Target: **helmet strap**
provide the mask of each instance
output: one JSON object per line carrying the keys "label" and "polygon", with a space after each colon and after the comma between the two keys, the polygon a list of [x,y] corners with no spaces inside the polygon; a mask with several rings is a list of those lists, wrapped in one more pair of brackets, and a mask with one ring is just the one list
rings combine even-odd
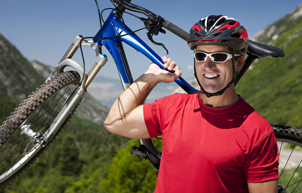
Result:
{"label": "helmet strap", "polygon": [[229,47],[230,52],[232,55],[233,72],[233,77],[229,84],[221,90],[217,92],[213,93],[206,92],[201,85],[197,77],[195,63],[195,58],[194,61],[194,75],[202,91],[194,91],[189,94],[192,94],[197,93],[204,94],[209,98],[213,96],[219,96],[223,94],[227,88],[228,88],[236,81],[237,77],[237,75],[235,65],[234,51],[233,49]]}

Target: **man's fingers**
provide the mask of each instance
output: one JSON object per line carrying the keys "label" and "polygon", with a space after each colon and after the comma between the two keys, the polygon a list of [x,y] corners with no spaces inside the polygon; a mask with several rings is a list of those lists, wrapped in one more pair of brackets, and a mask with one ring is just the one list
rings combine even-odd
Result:
{"label": "man's fingers", "polygon": [[177,78],[178,78],[182,75],[182,71],[181,73],[179,66],[177,66],[173,69],[174,71],[174,73]]}
{"label": "man's fingers", "polygon": [[[167,82],[171,81],[171,77],[173,80],[172,81],[174,81],[181,76],[182,72],[180,70],[179,66],[177,66],[175,61],[172,61],[172,59],[171,58],[168,58],[166,56],[163,56],[162,59],[164,63],[164,68],[167,69],[168,71],[173,71],[173,73],[165,73],[167,77],[166,78],[170,79],[169,81],[167,80],[165,81],[164,82],[168,81]],[[167,78],[170,77],[170,78]]]}
{"label": "man's fingers", "polygon": [[164,68],[165,68],[170,71],[174,69],[176,65],[175,61],[171,61],[173,60],[170,58],[168,58],[164,56],[165,57],[162,57],[164,64]]}

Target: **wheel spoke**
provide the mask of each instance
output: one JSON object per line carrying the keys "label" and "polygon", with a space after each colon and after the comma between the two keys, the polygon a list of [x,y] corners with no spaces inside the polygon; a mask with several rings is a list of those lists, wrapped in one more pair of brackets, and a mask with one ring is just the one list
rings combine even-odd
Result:
{"label": "wheel spoke", "polygon": [[289,157],[288,157],[286,162],[284,166],[280,175],[281,177],[283,173],[291,157],[295,147],[291,150]]}
{"label": "wheel spoke", "polygon": [[280,156],[282,149],[283,143],[285,142],[281,142],[281,144],[279,150],[279,156]]}

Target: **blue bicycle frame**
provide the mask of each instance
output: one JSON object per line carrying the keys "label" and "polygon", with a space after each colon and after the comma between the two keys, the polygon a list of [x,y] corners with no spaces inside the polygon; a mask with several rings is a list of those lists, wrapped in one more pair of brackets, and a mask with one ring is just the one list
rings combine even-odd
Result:
{"label": "blue bicycle frame", "polygon": [[[137,50],[142,53],[152,61],[162,68],[164,69],[162,60],[160,56],[158,55],[130,29],[122,22],[120,18],[116,16],[112,11],[111,13],[102,27],[102,29],[95,36],[101,38],[94,38],[93,41],[99,45],[104,45],[112,55],[116,63],[119,73],[124,89],[126,89],[133,81],[132,77],[123,47],[121,41],[126,43]],[[190,85],[181,77],[174,81],[180,86],[187,92],[195,91],[197,90]],[[115,38],[109,38],[113,36]]]}

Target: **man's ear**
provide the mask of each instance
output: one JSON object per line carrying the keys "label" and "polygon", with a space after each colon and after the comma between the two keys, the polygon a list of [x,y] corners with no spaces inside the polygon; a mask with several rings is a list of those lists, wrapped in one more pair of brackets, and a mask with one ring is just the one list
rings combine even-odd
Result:
{"label": "man's ear", "polygon": [[245,57],[244,56],[240,56],[236,62],[236,72],[239,72],[243,66],[245,61]]}

